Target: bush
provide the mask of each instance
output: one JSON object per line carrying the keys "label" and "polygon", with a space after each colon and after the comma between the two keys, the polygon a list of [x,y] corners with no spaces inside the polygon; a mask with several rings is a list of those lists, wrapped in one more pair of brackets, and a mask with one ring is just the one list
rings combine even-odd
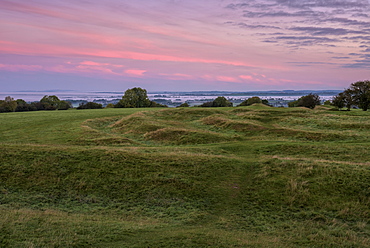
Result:
{"label": "bush", "polygon": [[17,106],[15,110],[17,112],[32,111],[37,109],[33,108],[31,104],[29,104],[25,101],[21,99],[17,99],[16,102],[17,102]]}
{"label": "bush", "polygon": [[54,110],[58,109],[60,103],[60,99],[56,96],[54,95],[50,95],[52,96],[45,95],[40,101],[40,102],[43,106],[43,109],[41,110]]}
{"label": "bush", "polygon": [[268,100],[263,100],[256,96],[254,97],[249,98],[238,105],[239,106],[248,106],[252,105],[256,103],[261,103],[265,105],[270,106]]}
{"label": "bush", "polygon": [[113,103],[109,103],[105,108],[114,108],[115,107]]}
{"label": "bush", "polygon": [[17,103],[14,99],[9,96],[4,99],[6,100],[1,100],[0,103],[0,112],[13,112],[15,111],[17,107]]}
{"label": "bush", "polygon": [[182,105],[176,106],[179,107],[190,107],[190,105],[189,104],[185,102],[185,103],[180,104]]}
{"label": "bush", "polygon": [[150,101],[150,106],[148,107],[169,107],[167,105],[161,104],[154,101]]}
{"label": "bush", "polygon": [[69,110],[67,109],[72,108],[72,104],[70,102],[66,101],[60,101],[58,108],[58,110]]}
{"label": "bush", "polygon": [[203,104],[199,106],[201,107],[231,107],[234,105],[224,97],[217,97],[214,101],[210,102],[203,103]]}
{"label": "bush", "polygon": [[296,101],[289,102],[288,105],[290,107],[304,107],[312,109],[315,108],[316,105],[320,105],[320,97],[316,94],[309,93],[311,94],[304,96],[303,96]]}
{"label": "bush", "polygon": [[103,108],[102,104],[97,103],[93,102],[88,102],[84,104],[82,102],[79,106],[79,107],[76,108],[78,109],[101,109]]}

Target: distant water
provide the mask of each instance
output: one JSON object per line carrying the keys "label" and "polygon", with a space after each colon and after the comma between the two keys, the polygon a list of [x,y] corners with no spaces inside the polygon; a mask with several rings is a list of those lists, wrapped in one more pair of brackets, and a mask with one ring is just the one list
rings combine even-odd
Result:
{"label": "distant water", "polygon": [[[56,95],[59,99],[64,100],[84,100],[88,101],[101,100],[108,100],[121,99],[124,93],[125,92],[85,92],[63,91],[43,92],[39,91],[37,92],[0,92],[0,100],[6,99],[4,97],[10,96],[15,99],[22,99],[28,102],[38,101],[42,99],[45,95]],[[148,93],[148,97],[151,99],[161,99],[170,100],[173,102],[183,102],[192,100],[193,101],[199,100],[200,101],[215,99],[219,96],[223,96],[223,94],[211,94],[207,95],[201,94],[198,95],[194,94],[190,95],[183,93],[179,92],[175,93],[167,93],[169,92],[161,93],[160,92],[154,94]],[[295,100],[302,96],[307,94],[303,93],[300,95],[280,95],[273,95],[275,94],[259,96],[257,93],[255,96],[258,96],[262,99],[270,99]],[[237,99],[244,100],[249,98],[252,96],[239,95],[241,96],[236,95],[228,96],[224,94],[225,97],[229,99]],[[330,100],[335,95],[320,95],[321,100]]]}
{"label": "distant water", "polygon": [[[198,101],[210,100],[214,99],[220,96],[224,96],[228,99],[241,100],[245,100],[251,97],[253,97],[251,96],[239,95],[234,95],[230,96],[219,94],[221,95],[206,95],[208,96],[200,95],[201,96],[194,95],[190,95],[192,96],[178,94],[172,95],[170,94],[165,96],[159,97],[155,97],[154,95],[156,94],[148,94],[149,99],[161,99],[170,100],[174,102],[178,101],[179,102],[183,102],[191,100],[194,101],[200,100]],[[257,96],[263,99],[273,99],[277,100],[277,99],[290,101],[291,100],[296,100],[302,96],[306,95],[308,94],[296,95],[277,95],[279,96],[273,95],[263,95],[263,96],[257,94],[253,96]],[[330,100],[332,99],[334,95],[319,95],[321,100]]]}

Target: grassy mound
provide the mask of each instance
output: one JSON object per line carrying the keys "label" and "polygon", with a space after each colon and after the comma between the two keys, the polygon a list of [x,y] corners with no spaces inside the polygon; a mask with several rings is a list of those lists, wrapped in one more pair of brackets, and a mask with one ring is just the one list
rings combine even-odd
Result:
{"label": "grassy mound", "polygon": [[165,127],[167,123],[153,119],[151,116],[144,112],[140,112],[123,118],[119,120],[112,125],[109,126],[116,132],[128,134],[128,133],[139,134],[145,134],[148,132],[154,131]]}
{"label": "grassy mound", "polygon": [[213,132],[207,131],[191,130],[187,129],[169,128],[165,128],[154,131],[146,133],[144,136],[147,140],[157,141],[168,144],[204,144],[217,143],[231,140],[231,138],[221,134]]}
{"label": "grassy mound", "polygon": [[235,120],[228,118],[225,116],[216,115],[212,115],[207,117],[206,117],[201,120],[204,124],[208,125],[212,125],[216,127],[225,129],[229,129],[242,132],[255,131],[260,131],[266,129],[266,128],[252,121],[247,121],[243,120],[243,121],[239,120]]}
{"label": "grassy mound", "polygon": [[369,121],[370,112],[356,111],[334,111],[323,109],[310,110],[301,108],[285,109],[255,105],[250,107],[230,108],[131,109],[74,110],[62,111],[0,114],[0,247],[367,247],[370,242],[370,154],[368,150],[370,143]]}
{"label": "grassy mound", "polygon": [[[335,115],[324,108],[313,110],[302,108],[287,109],[275,108],[257,104],[250,107],[217,109],[207,108],[184,108],[137,112],[121,118],[111,119],[107,118],[91,120],[85,123],[91,135],[95,132],[96,144],[104,143],[104,138],[109,135],[111,140],[117,144],[131,143],[135,144],[151,142],[155,144],[177,145],[206,144],[230,141],[251,140],[267,140],[271,139],[290,140],[329,141],[360,140],[370,136],[366,132],[370,126],[366,116],[344,116],[338,111]],[[360,131],[355,133],[351,131],[353,129]]]}

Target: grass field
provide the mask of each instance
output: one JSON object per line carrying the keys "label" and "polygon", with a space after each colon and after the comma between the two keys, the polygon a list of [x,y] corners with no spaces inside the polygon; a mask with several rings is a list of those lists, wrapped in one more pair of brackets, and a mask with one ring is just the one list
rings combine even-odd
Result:
{"label": "grass field", "polygon": [[334,111],[326,106],[312,110],[301,108],[273,108],[260,105],[248,107],[226,108],[126,109],[76,110],[43,112],[6,113],[0,115],[0,247],[370,247],[370,113],[358,110],[346,111]]}

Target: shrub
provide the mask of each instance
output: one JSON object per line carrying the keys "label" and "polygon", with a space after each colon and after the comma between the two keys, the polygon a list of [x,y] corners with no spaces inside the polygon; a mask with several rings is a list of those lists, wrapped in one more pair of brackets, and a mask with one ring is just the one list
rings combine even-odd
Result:
{"label": "shrub", "polygon": [[304,107],[312,109],[315,108],[316,105],[320,105],[320,97],[316,94],[309,93],[311,94],[304,96],[303,96],[296,101],[289,102],[288,105],[290,107]]}
{"label": "shrub", "polygon": [[17,102],[11,97],[9,96],[5,98],[5,100],[0,101],[0,112],[13,112],[15,111],[17,107]]}
{"label": "shrub", "polygon": [[93,102],[88,102],[84,104],[82,102],[79,106],[79,107],[76,108],[78,109],[101,109],[103,108],[102,104],[97,103]]}
{"label": "shrub", "polygon": [[180,104],[182,105],[176,106],[179,107],[190,107],[190,105],[189,104],[185,102],[185,103]]}
{"label": "shrub", "polygon": [[105,107],[108,108],[114,108],[114,104],[110,103]]}
{"label": "shrub", "polygon": [[231,107],[234,105],[224,97],[217,97],[214,101],[210,102],[203,103],[203,104],[199,106],[201,107]]}
{"label": "shrub", "polygon": [[238,105],[239,106],[249,106],[256,103],[261,103],[265,105],[270,106],[268,100],[263,100],[256,96],[254,97],[249,98]]}

